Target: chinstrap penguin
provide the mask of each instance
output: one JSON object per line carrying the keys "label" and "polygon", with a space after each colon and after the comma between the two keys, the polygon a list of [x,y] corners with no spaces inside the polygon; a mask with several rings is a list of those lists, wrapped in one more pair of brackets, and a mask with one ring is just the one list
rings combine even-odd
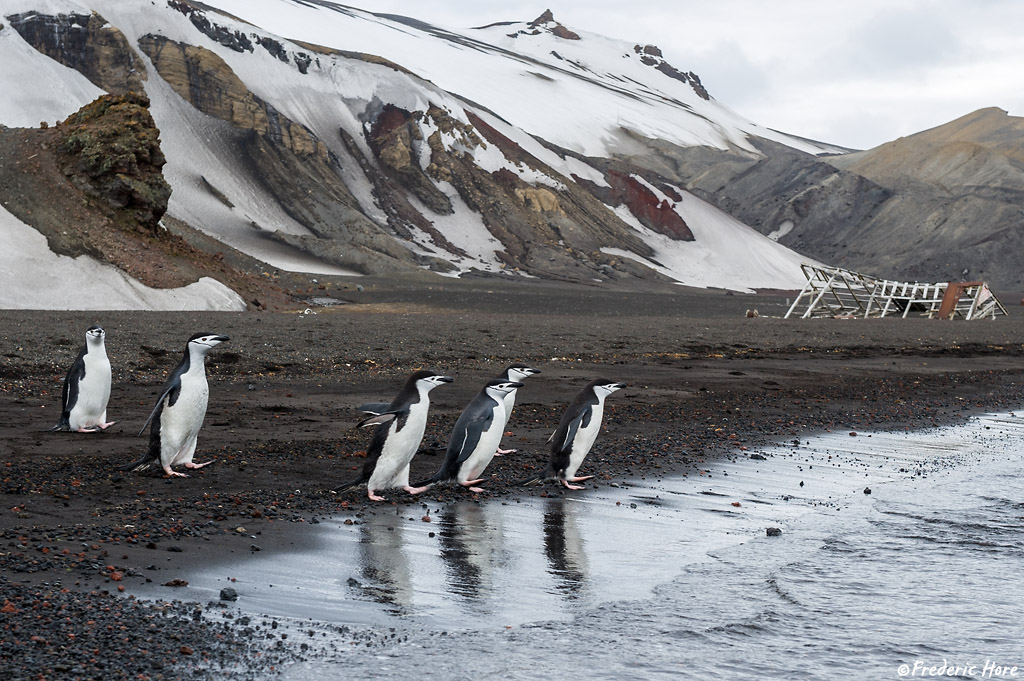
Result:
{"label": "chinstrap penguin", "polygon": [[[500,374],[494,378],[515,382],[522,382],[531,376],[541,373],[539,369],[532,368],[520,363],[514,363],[508,367]],[[515,405],[516,391],[512,391],[507,393],[504,399],[505,412],[505,422],[502,426],[503,435]],[[501,449],[499,440],[499,445],[495,452],[495,456],[499,456],[511,453],[515,453],[517,449]]]}
{"label": "chinstrap penguin", "polygon": [[167,476],[188,477],[171,469],[173,465],[180,464],[189,469],[200,469],[213,461],[198,464],[193,462],[198,433],[203,423],[208,404],[209,390],[205,369],[205,360],[207,352],[220,343],[230,339],[226,336],[200,332],[189,339],[182,359],[165,384],[153,410],[140,431],[140,436],[152,422],[148,451],[140,460],[128,466],[123,470],[138,471],[145,470],[158,461]]}
{"label": "chinstrap penguin", "polygon": [[373,414],[359,423],[358,427],[376,426],[371,443],[367,451],[367,459],[360,477],[333,491],[343,492],[366,483],[368,498],[373,501],[386,501],[384,497],[375,493],[379,490],[401,488],[408,492],[417,491],[409,485],[410,462],[418,450],[426,428],[430,391],[442,384],[452,382],[453,378],[421,369],[410,375],[402,390],[390,404],[376,403],[361,406],[360,410]]}
{"label": "chinstrap penguin", "polygon": [[106,413],[111,387],[111,367],[105,349],[105,332],[100,326],[92,326],[86,332],[86,341],[66,375],[62,391],[62,411],[59,423],[49,430],[91,433],[106,429],[116,422],[106,422]]}
{"label": "chinstrap penguin", "polygon": [[522,484],[536,483],[544,479],[556,478],[567,489],[578,490],[584,487],[570,483],[585,481],[595,476],[576,477],[576,473],[591,449],[601,428],[605,400],[608,395],[627,386],[626,384],[602,379],[596,379],[587,385],[575,398],[565,411],[556,430],[548,440],[551,445],[549,463],[544,474],[528,480]]}
{"label": "chinstrap penguin", "polygon": [[432,485],[453,480],[476,493],[484,491],[475,485],[483,481],[481,475],[494,456],[501,438],[505,422],[504,397],[524,385],[520,382],[494,379],[489,381],[464,410],[455,424],[442,466],[431,478],[416,484],[412,493],[420,493]]}

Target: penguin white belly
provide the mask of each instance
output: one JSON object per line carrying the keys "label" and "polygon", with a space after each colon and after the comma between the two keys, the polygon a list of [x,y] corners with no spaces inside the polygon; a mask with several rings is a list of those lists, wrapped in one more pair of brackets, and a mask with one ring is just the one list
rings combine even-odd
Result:
{"label": "penguin white belly", "polygon": [[410,462],[416,453],[425,432],[427,409],[411,411],[402,429],[397,431],[397,421],[393,421],[373,472],[368,482],[368,489],[373,491],[393,488],[407,487],[409,483],[409,472]]}
{"label": "penguin white belly", "polygon": [[467,459],[460,467],[457,476],[457,481],[461,484],[479,477],[492,460],[500,442],[503,432],[505,422],[504,417],[504,408],[497,410],[489,428],[482,432],[476,447]]}
{"label": "penguin white belly", "polygon": [[565,471],[565,478],[573,478],[591,449],[600,431],[603,412],[603,405],[599,404],[593,407],[590,421],[587,426],[578,430],[574,439],[569,459],[569,463]]}
{"label": "penguin white belly", "polygon": [[84,427],[90,427],[105,423],[105,416],[110,394],[111,382],[111,369],[110,364],[106,356],[93,351],[85,355],[85,377],[79,382],[77,399],[69,414],[69,423],[71,430],[77,430]]}
{"label": "penguin white belly", "polygon": [[503,429],[510,419],[515,403],[515,392],[512,392],[505,395],[503,399],[505,412]]}
{"label": "penguin white belly", "polygon": [[165,466],[191,462],[196,446],[198,433],[203,423],[208,403],[209,390],[205,374],[197,376],[187,373],[181,376],[181,386],[177,401],[173,406],[165,406],[161,414],[160,434],[161,448],[161,461]]}

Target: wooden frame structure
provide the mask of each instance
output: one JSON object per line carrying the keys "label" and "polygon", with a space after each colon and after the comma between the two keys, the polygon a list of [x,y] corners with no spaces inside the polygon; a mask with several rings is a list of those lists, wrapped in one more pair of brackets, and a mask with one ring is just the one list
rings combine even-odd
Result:
{"label": "wooden frame structure", "polygon": [[911,315],[943,319],[961,318],[966,320],[990,318],[1008,314],[1006,310],[984,282],[949,282],[937,283],[903,282],[879,279],[840,268],[805,263],[800,266],[808,281],[785,315],[787,319],[795,314],[800,318],[873,318],[891,316],[907,317]]}

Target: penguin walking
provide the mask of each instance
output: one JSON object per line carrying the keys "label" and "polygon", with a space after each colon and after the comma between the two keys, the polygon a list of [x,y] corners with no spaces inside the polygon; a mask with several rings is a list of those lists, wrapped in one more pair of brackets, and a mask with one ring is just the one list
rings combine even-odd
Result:
{"label": "penguin walking", "polygon": [[508,381],[500,378],[489,381],[464,410],[455,424],[441,468],[430,478],[417,484],[409,493],[418,494],[435,484],[453,480],[477,493],[484,491],[475,485],[483,481],[481,475],[494,456],[501,438],[506,420],[504,401],[506,395],[523,386],[522,382]]}
{"label": "penguin walking", "polygon": [[[521,382],[533,375],[541,373],[539,369],[532,368],[522,363],[514,363],[508,367],[500,374],[495,378],[513,382]],[[502,432],[504,433],[508,422],[515,404],[516,391],[512,391],[507,393],[504,399],[505,411],[505,422],[502,426]],[[499,445],[495,452],[495,456],[500,456],[506,454],[518,452],[516,449],[501,449],[499,440]]]}
{"label": "penguin walking", "polygon": [[140,460],[127,466],[121,470],[136,471],[146,470],[157,460],[167,476],[184,477],[188,475],[173,471],[171,467],[179,463],[190,469],[200,469],[213,461],[197,464],[193,462],[198,433],[203,423],[208,404],[209,390],[205,369],[205,359],[208,352],[218,344],[230,340],[227,336],[205,333],[199,333],[192,336],[187,342],[183,358],[166,382],[153,410],[140,431],[140,436],[152,422],[148,451]]}
{"label": "penguin walking", "polygon": [[380,489],[401,488],[409,492],[415,490],[409,484],[410,462],[418,450],[426,428],[430,391],[442,384],[452,382],[453,378],[421,369],[410,375],[400,393],[390,404],[378,403],[363,405],[360,409],[373,415],[358,424],[358,427],[376,426],[370,446],[367,451],[367,460],[359,477],[334,491],[338,494],[366,483],[369,500],[385,502],[386,498],[375,493]]}
{"label": "penguin walking", "polygon": [[86,332],[86,341],[66,375],[62,391],[62,411],[59,423],[49,430],[69,432],[92,433],[104,430],[117,422],[106,422],[106,413],[111,387],[111,367],[105,349],[105,331],[99,326],[93,325]]}
{"label": "penguin walking", "polygon": [[534,483],[544,479],[556,478],[567,489],[578,490],[584,487],[570,483],[585,481],[595,476],[576,477],[576,473],[591,449],[600,430],[603,416],[604,403],[607,396],[620,389],[625,388],[627,384],[601,379],[596,379],[588,384],[575,398],[565,411],[556,430],[548,440],[551,445],[549,462],[544,475],[527,480],[523,484]]}

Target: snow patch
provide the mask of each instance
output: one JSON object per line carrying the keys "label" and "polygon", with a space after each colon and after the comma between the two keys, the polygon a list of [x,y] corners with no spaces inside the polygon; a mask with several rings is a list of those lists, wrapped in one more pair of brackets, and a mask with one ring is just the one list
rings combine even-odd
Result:
{"label": "snow patch", "polygon": [[767,238],[777,242],[793,230],[795,226],[791,220],[784,220],[777,229],[767,235]]}
{"label": "snow patch", "polygon": [[800,265],[808,259],[772,241],[726,213],[685,191],[675,188],[683,197],[674,207],[693,232],[696,241],[688,242],[678,241],[644,227],[624,205],[613,209],[620,218],[639,232],[655,251],[650,259],[622,249],[602,248],[602,252],[639,261],[684,285],[698,287],[730,289],[748,292],[760,288],[798,289],[804,285],[804,279]]}
{"label": "snow patch", "polygon": [[0,207],[0,230],[6,237],[6,247],[0,250],[0,309],[90,310],[154,310],[171,311],[194,310],[241,311],[246,309],[246,303],[238,294],[214,279],[207,277],[185,287],[170,289],[157,289],[146,286],[114,267],[103,264],[87,256],[71,257],[58,255],[50,251],[45,236],[21,221],[4,208]]}

